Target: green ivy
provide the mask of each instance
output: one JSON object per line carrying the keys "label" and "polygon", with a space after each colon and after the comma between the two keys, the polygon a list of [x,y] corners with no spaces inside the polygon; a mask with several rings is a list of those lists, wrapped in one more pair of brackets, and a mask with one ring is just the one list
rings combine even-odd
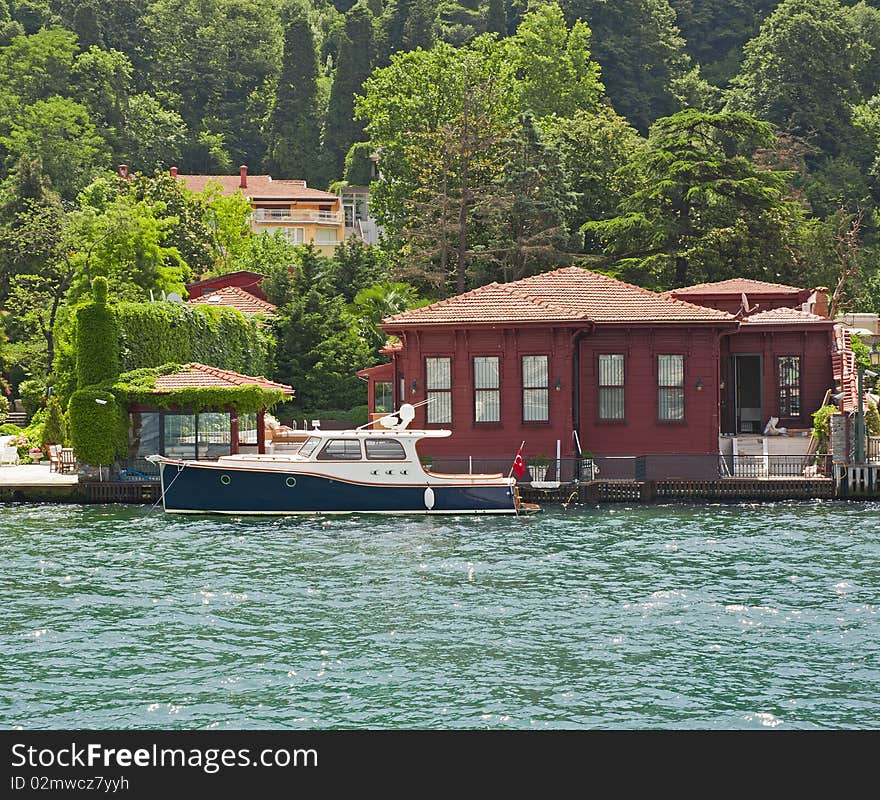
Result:
{"label": "green ivy", "polygon": [[288,397],[280,390],[262,388],[258,386],[245,386],[225,388],[213,387],[189,387],[161,393],[155,393],[156,380],[161,375],[171,374],[183,368],[178,364],[166,364],[160,367],[138,369],[121,375],[117,381],[104,387],[108,391],[112,392],[122,406],[133,403],[137,403],[164,409],[172,408],[190,410],[196,413],[208,409],[234,409],[240,414],[255,413],[264,408],[271,409]]}
{"label": "green ivy", "polygon": [[828,452],[828,447],[830,439],[830,417],[838,412],[836,405],[825,405],[813,413],[813,436],[818,440],[820,453]]}
{"label": "green ivy", "polygon": [[128,446],[128,416],[125,405],[118,402],[113,393],[93,387],[76,391],[70,399],[69,408],[72,446],[77,459],[85,463],[96,466],[108,466],[112,464],[116,456],[126,456]]}
{"label": "green ivy", "polygon": [[122,303],[117,308],[120,331],[120,352],[121,370],[126,371],[172,363],[198,362],[250,375],[267,375],[270,371],[274,355],[274,340],[270,332],[259,320],[229,308],[173,303]]}
{"label": "green ivy", "polygon": [[78,388],[82,389],[116,377],[119,373],[119,333],[116,315],[106,304],[107,280],[100,276],[93,280],[94,302],[77,310],[76,347],[76,367]]}

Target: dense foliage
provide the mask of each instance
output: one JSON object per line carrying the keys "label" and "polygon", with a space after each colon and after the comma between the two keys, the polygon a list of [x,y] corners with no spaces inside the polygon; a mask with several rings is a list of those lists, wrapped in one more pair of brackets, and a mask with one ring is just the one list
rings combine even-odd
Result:
{"label": "dense foliage", "polygon": [[[738,275],[835,290],[835,310],[880,311],[880,2],[873,0],[564,0],[555,3],[485,0],[0,0],[0,324],[9,340],[0,344],[0,388],[43,404],[51,385],[64,401],[75,391],[77,319],[98,276],[109,279],[110,305],[119,311],[121,369],[196,359],[293,383],[301,409],[361,404],[364,388],[352,372],[375,361],[381,310],[411,305],[496,280],[508,280],[567,263],[582,263],[657,289]],[[166,174],[172,164],[185,173],[232,173],[239,164],[318,187],[370,184],[372,214],[384,228],[380,246],[346,242],[330,260],[275,235],[251,233],[245,199],[221,196],[217,186],[193,195]],[[280,315],[271,328],[255,329],[220,313],[199,315],[159,301],[149,313],[134,308],[184,290],[190,279],[242,269],[263,273]],[[134,177],[123,180],[112,168],[122,163]]]}

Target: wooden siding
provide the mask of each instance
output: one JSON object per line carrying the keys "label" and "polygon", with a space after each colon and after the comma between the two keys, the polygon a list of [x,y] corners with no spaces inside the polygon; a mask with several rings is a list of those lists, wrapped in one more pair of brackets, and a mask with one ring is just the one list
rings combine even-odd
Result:
{"label": "wooden siding", "polygon": [[[762,354],[762,379],[763,401],[762,429],[772,415],[778,417],[780,426],[795,428],[812,428],[812,414],[820,407],[826,391],[834,386],[832,367],[832,329],[827,325],[815,330],[776,330],[750,331],[742,329],[735,334],[722,338],[721,357],[723,361],[728,395],[727,409],[732,408],[732,393],[730,359],[733,354]],[[801,413],[799,417],[783,416],[779,414],[776,368],[776,357],[788,355],[800,356]],[[732,432],[732,413],[725,419],[724,432]]]}

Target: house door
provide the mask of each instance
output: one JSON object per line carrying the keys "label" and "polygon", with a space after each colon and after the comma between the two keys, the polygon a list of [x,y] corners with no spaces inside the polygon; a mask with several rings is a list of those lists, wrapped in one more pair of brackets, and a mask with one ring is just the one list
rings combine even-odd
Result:
{"label": "house door", "polygon": [[760,433],[762,429],[763,410],[762,405],[762,357],[758,355],[733,355],[733,361],[736,423],[738,433]]}

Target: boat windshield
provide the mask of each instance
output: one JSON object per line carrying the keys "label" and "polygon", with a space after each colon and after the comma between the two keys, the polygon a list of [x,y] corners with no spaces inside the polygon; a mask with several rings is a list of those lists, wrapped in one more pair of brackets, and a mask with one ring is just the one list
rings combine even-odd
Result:
{"label": "boat windshield", "polygon": [[305,457],[309,457],[320,443],[322,439],[319,437],[309,437],[301,446],[298,451],[298,455]]}

